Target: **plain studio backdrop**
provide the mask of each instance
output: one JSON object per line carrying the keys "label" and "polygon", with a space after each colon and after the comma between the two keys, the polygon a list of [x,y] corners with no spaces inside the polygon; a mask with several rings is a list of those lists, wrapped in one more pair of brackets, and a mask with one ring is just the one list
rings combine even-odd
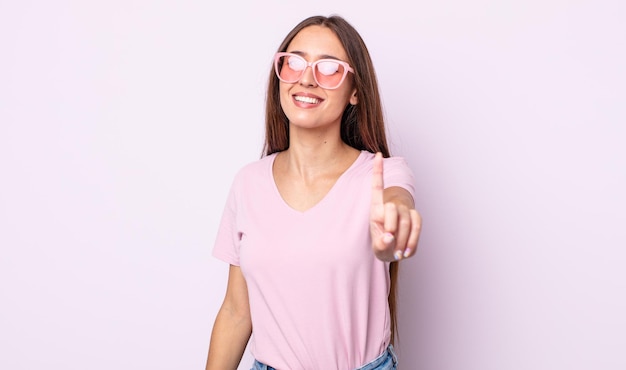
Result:
{"label": "plain studio backdrop", "polygon": [[[626,3],[620,0],[474,1],[318,1],[308,2],[276,1],[1,1],[0,11],[0,366],[1,370],[203,369],[214,318],[225,293],[227,266],[210,254],[232,176],[241,166],[259,158],[262,149],[265,88],[273,53],[290,28],[309,15],[341,14],[363,34],[377,68],[393,154],[406,157],[417,178],[417,206],[425,220],[417,256],[401,263],[399,353],[402,369],[459,370],[626,369],[626,72]],[[249,369],[251,358],[247,351],[240,369]]]}

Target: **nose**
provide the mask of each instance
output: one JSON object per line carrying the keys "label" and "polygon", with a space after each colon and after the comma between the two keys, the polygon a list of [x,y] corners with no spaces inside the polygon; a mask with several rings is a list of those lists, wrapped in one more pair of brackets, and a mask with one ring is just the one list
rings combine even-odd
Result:
{"label": "nose", "polygon": [[315,81],[313,66],[308,65],[304,70],[300,79],[299,83],[304,86],[311,87],[316,86],[317,84],[316,79]]}

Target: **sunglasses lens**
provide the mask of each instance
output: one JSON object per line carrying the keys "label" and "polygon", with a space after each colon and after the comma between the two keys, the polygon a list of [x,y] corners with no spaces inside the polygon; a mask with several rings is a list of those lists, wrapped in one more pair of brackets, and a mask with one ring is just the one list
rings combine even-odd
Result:
{"label": "sunglasses lens", "polygon": [[332,88],[336,87],[340,84],[342,79],[344,75],[344,66],[339,63],[331,61],[322,61],[317,63],[315,71],[315,76],[319,84],[323,86],[328,88]]}
{"label": "sunglasses lens", "polygon": [[343,66],[338,63],[334,62],[326,61],[324,61],[317,64],[317,72],[322,75],[327,76],[331,76],[336,73],[338,73],[342,74],[343,72]]}
{"label": "sunglasses lens", "polygon": [[281,56],[278,61],[277,66],[278,77],[283,81],[289,83],[293,83],[298,81],[307,65],[306,61],[304,59],[297,56],[289,55]]}

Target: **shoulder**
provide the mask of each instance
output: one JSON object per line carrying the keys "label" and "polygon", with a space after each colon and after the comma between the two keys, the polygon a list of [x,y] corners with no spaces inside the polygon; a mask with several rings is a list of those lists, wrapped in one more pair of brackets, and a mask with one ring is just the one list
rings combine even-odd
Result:
{"label": "shoulder", "polygon": [[[413,172],[406,159],[401,156],[393,156],[383,159],[383,170],[384,184],[385,188],[398,186],[405,189],[414,195],[415,189],[415,178]],[[373,169],[373,162],[375,155],[374,153],[363,151],[361,155],[361,166],[368,175],[371,176]]]}
{"label": "shoulder", "polygon": [[[410,168],[407,161],[404,157],[400,156],[392,156],[383,159],[384,171],[393,170],[406,171],[411,172]],[[370,169],[370,172],[373,161],[375,157],[375,153],[363,150],[360,156],[361,165]]]}
{"label": "shoulder", "polygon": [[239,198],[244,194],[255,194],[261,189],[265,189],[271,185],[272,173],[272,166],[275,155],[276,154],[267,156],[244,165],[236,172],[230,186],[231,197]]}
{"label": "shoulder", "polygon": [[264,157],[255,161],[248,163],[241,167],[235,175],[235,182],[252,178],[258,178],[266,175],[271,172],[272,166],[276,153]]}

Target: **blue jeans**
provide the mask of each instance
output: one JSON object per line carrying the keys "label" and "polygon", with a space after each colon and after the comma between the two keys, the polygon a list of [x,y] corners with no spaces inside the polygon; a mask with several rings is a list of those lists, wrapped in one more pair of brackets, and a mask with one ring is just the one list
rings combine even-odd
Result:
{"label": "blue jeans", "polygon": [[[398,361],[392,345],[390,344],[385,352],[375,359],[369,363],[355,370],[393,370],[397,369],[397,365]],[[272,367],[259,362],[255,360],[254,364],[251,370],[277,370]]]}

